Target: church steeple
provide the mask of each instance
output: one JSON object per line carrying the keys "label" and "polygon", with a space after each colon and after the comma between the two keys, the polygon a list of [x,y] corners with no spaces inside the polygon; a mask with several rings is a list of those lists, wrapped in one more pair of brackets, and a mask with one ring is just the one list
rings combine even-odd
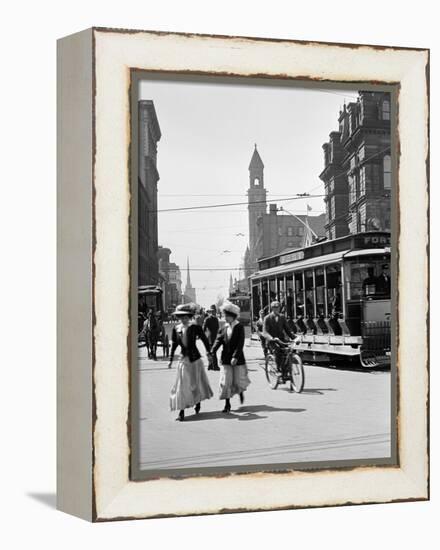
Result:
{"label": "church steeple", "polygon": [[187,276],[186,285],[184,293],[186,302],[187,301],[194,302],[196,302],[196,289],[192,286],[191,282],[190,271],[189,261],[189,257],[187,257]]}

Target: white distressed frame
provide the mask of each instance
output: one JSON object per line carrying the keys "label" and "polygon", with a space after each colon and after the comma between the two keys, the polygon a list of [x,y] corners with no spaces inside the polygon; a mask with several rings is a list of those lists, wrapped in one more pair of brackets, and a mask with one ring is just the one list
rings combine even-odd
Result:
{"label": "white distressed frame", "polygon": [[[428,256],[428,91],[427,74],[429,51],[370,47],[147,32],[130,32],[93,29],[95,94],[94,225],[95,244],[93,289],[95,320],[93,336],[95,401],[93,495],[95,520],[214,513],[236,510],[258,510],[418,499],[429,497],[428,432],[427,406],[428,398]],[[214,477],[195,477],[182,480],[164,479],[136,482],[129,480],[129,440],[127,426],[129,399],[128,335],[129,327],[129,178],[129,89],[131,68],[146,70],[230,74],[245,76],[258,75],[340,81],[400,83],[398,125],[400,145],[399,170],[399,336],[398,355],[399,401],[398,405],[399,467],[362,467],[343,470],[301,471],[279,474],[259,473]]]}

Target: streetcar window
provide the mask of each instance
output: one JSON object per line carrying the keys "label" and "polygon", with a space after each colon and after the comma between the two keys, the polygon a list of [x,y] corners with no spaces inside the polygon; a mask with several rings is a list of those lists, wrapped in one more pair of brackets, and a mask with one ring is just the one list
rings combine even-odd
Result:
{"label": "streetcar window", "polygon": [[313,270],[306,270],[304,273],[305,284],[306,298],[306,317],[314,317],[314,287]]}
{"label": "streetcar window", "polygon": [[259,316],[259,312],[262,308],[260,294],[259,290],[259,286],[253,284],[252,289],[252,298],[253,310],[253,314],[254,318]]}
{"label": "streetcar window", "polygon": [[325,290],[324,269],[322,268],[317,268],[315,271],[316,298],[317,316],[324,317],[326,316],[325,303]]}
{"label": "streetcar window", "polygon": [[265,279],[262,283],[262,309],[267,307],[269,305],[268,290],[268,281],[266,280]]}
{"label": "streetcar window", "polygon": [[284,276],[282,277],[278,277],[277,284],[278,291],[277,298],[279,301],[281,305],[281,309],[284,310],[285,308],[285,295],[284,280]]}
{"label": "streetcar window", "polygon": [[303,317],[305,313],[304,310],[304,296],[303,277],[303,273],[298,271],[295,275],[295,295],[296,309],[295,313],[297,318],[299,317]]}
{"label": "streetcar window", "polygon": [[372,299],[388,299],[390,296],[390,289],[389,258],[386,257],[373,259],[365,258],[359,258],[352,261],[346,262],[344,269],[347,294],[347,300]]}
{"label": "streetcar window", "polygon": [[293,294],[293,279],[292,274],[289,274],[286,278],[286,311],[287,317],[292,319],[294,317],[293,306],[294,297]]}
{"label": "streetcar window", "polygon": [[269,282],[270,301],[271,302],[275,300],[276,300],[276,283],[275,279],[271,279]]}
{"label": "streetcar window", "polygon": [[340,263],[335,265],[331,265],[326,267],[327,282],[327,298],[329,314],[334,315],[342,311],[342,303],[341,272],[341,267]]}

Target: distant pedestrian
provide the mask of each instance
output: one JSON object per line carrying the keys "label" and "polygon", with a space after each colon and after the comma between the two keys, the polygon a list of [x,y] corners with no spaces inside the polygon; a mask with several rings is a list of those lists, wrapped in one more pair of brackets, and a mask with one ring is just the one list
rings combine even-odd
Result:
{"label": "distant pedestrian", "polygon": [[[207,309],[207,316],[203,323],[203,331],[207,337],[211,349],[214,344],[219,330],[220,325],[219,321],[212,308]],[[212,370],[219,371],[220,369],[218,365],[217,354],[212,352],[212,358],[207,370]]]}
{"label": "distant pedestrian", "polygon": [[195,310],[192,304],[178,305],[173,314],[180,319],[180,323],[173,328],[172,337],[172,345],[170,354],[169,369],[171,367],[176,349],[180,346],[181,354],[177,368],[176,379],[171,391],[170,400],[171,410],[179,410],[179,414],[176,420],[183,421],[185,417],[184,409],[194,407],[196,415],[200,412],[201,401],[212,397],[213,395],[201,356],[196,344],[197,338],[202,341],[207,351],[209,357],[209,343],[201,327],[193,321]]}
{"label": "distant pedestrian", "polygon": [[244,392],[250,383],[244,354],[243,350],[245,341],[245,334],[244,327],[238,320],[240,312],[240,307],[227,301],[222,305],[222,311],[225,317],[226,322],[223,328],[219,331],[214,345],[211,349],[211,353],[215,353],[222,346],[221,358],[222,368],[219,390],[219,399],[225,400],[225,406],[222,412],[229,413],[231,409],[230,399],[238,393],[240,400],[240,404],[244,402]]}

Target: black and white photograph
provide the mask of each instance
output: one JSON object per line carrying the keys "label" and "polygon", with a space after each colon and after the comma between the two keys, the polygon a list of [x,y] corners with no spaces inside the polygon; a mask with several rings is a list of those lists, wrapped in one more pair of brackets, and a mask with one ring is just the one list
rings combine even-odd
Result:
{"label": "black and white photograph", "polygon": [[133,479],[175,474],[187,475],[396,464],[396,417],[394,297],[396,225],[394,219],[396,149],[395,96],[390,87],[321,85],[314,83],[172,76],[142,75],[132,111],[137,117],[137,289],[137,356],[132,369]]}

